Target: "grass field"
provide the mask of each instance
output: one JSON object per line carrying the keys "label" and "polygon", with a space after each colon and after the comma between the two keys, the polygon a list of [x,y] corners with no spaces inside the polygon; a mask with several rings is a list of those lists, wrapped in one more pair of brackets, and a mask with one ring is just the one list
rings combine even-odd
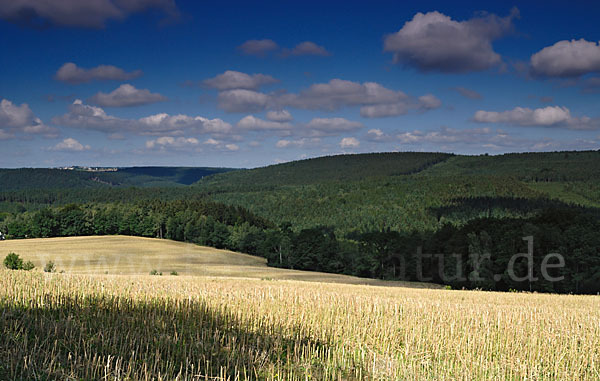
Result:
{"label": "grass field", "polygon": [[278,279],[340,283],[429,288],[439,286],[425,283],[393,282],[334,274],[283,269],[268,267],[264,258],[180,242],[158,239],[127,236],[89,236],[15,240],[0,241],[0,257],[4,258],[9,252],[15,252],[25,260],[32,261],[38,269],[42,269],[48,261],[53,261],[58,270],[73,274],[100,274],[147,275],[154,269],[167,277],[173,270],[180,275],[218,277],[233,277],[267,279]]}
{"label": "grass field", "polygon": [[0,328],[0,379],[73,380],[374,380],[600,380],[600,297],[443,290],[230,278],[49,274],[38,271],[11,271],[2,269],[0,273]]}

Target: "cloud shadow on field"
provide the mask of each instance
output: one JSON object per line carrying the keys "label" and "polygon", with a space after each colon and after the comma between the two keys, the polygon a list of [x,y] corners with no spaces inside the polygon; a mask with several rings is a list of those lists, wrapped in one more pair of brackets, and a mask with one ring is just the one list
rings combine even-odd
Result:
{"label": "cloud shadow on field", "polygon": [[[214,309],[200,299],[180,300],[157,298],[131,303],[131,299],[108,295],[90,297],[66,296],[52,297],[46,295],[29,306],[31,300],[20,305],[1,300],[2,310],[0,321],[3,331],[0,341],[0,379],[50,380],[75,379],[177,379],[181,380],[214,379],[266,379],[272,371],[303,378],[309,374],[320,379],[325,373],[328,344],[306,337],[298,328],[286,333],[281,327],[254,323],[255,328],[248,327],[248,323],[241,322],[225,307]],[[344,379],[354,379],[357,366],[353,365],[351,369],[334,369]],[[326,375],[331,377],[331,368]],[[361,366],[361,374],[366,374]],[[301,357],[310,352],[310,356]]]}

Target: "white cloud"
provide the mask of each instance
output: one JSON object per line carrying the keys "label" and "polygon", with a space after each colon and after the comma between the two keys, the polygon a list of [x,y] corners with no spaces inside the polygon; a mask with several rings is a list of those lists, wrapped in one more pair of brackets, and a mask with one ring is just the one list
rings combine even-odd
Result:
{"label": "white cloud", "polygon": [[321,142],[320,138],[299,138],[301,139],[292,140],[284,139],[277,141],[275,146],[278,148],[290,148],[295,147],[299,148],[300,147],[313,146],[317,145]]}
{"label": "white cloud", "polygon": [[306,41],[300,43],[293,48],[289,53],[290,55],[297,56],[310,55],[323,56],[327,56],[332,55],[324,47],[316,44],[316,43],[310,41]]}
{"label": "white cloud", "polygon": [[39,118],[34,115],[28,104],[24,103],[18,106],[6,99],[0,100],[0,139],[7,139],[16,137],[16,134],[23,133],[33,135],[41,135],[48,138],[53,138],[57,137],[59,132],[56,128],[45,125]]}
{"label": "white cloud", "polygon": [[249,40],[238,46],[238,50],[247,55],[264,56],[270,52],[278,49],[280,47],[273,40],[267,39],[263,39],[261,40]]}
{"label": "white cloud", "polygon": [[395,91],[388,89],[377,83],[371,82],[366,82],[362,84],[346,80],[337,79],[333,79],[326,83],[319,83],[311,85],[308,89],[302,91],[298,94],[288,94],[282,97],[282,102],[298,108],[309,109],[331,110],[336,110],[344,106],[371,105],[372,104],[389,104],[407,101],[409,97],[401,91]]}
{"label": "white cloud", "polygon": [[469,99],[478,100],[483,98],[481,94],[471,89],[459,86],[454,88],[458,93],[464,97]]}
{"label": "white cloud", "polygon": [[[302,109],[330,111],[334,111],[344,107],[360,106],[361,116],[371,118],[394,116],[401,115],[413,110],[430,110],[438,107],[442,104],[435,96],[428,94],[417,98],[409,96],[402,92],[389,89],[375,82],[360,83],[341,79],[333,79],[326,83],[316,83],[298,93],[277,92],[269,94],[247,89],[238,89],[221,91],[218,95],[218,104],[220,108],[228,112],[238,112],[253,113],[271,109],[280,109],[284,107],[292,107]],[[277,116],[288,118],[285,111],[281,111],[281,115]],[[276,117],[276,112],[271,112],[267,117]]]}
{"label": "white cloud", "polygon": [[222,91],[225,90],[241,89],[252,90],[257,90],[262,86],[277,83],[280,81],[269,75],[261,74],[254,74],[250,75],[242,72],[228,70],[218,76],[203,81],[203,84],[208,87],[217,89]]}
{"label": "white cloud", "polygon": [[130,14],[145,11],[152,8],[160,10],[166,14],[169,19],[176,19],[180,14],[173,0],[135,0],[131,1],[111,0],[98,0],[90,1],[72,0],[50,1],[26,0],[11,0],[0,2],[0,18],[12,22],[28,26],[39,27],[41,23],[58,26],[92,28],[103,28],[107,20],[124,20]]}
{"label": "white cloud", "polygon": [[306,126],[311,132],[312,136],[329,136],[336,135],[343,132],[348,132],[355,131],[364,127],[362,123],[348,120],[344,118],[337,117],[335,118],[313,118]]}
{"label": "white cloud", "polygon": [[270,111],[266,113],[266,118],[271,121],[278,122],[288,122],[292,120],[293,120],[293,118],[289,111],[285,110],[279,110],[275,111]]}
{"label": "white cloud", "polygon": [[235,144],[226,144],[225,147],[227,149],[230,151],[235,151],[239,150],[239,146]]}
{"label": "white cloud", "polygon": [[395,116],[403,115],[407,113],[410,109],[410,105],[402,102],[397,103],[366,106],[361,107],[360,111],[361,117],[372,118],[377,118]]}
{"label": "white cloud", "polygon": [[375,82],[366,82],[362,83],[338,79],[333,79],[326,83],[318,83],[313,85],[297,94],[290,93],[281,95],[272,101],[272,103],[303,109],[311,109],[329,111],[333,111],[344,107],[361,106],[360,112],[362,117],[375,118],[402,115],[414,109],[431,109],[441,102],[431,94],[416,99],[402,92],[389,89]]}
{"label": "white cloud", "polygon": [[2,99],[0,102],[0,127],[21,128],[25,126],[30,124],[34,117],[33,113],[27,104],[23,103],[20,107],[15,105],[10,101],[6,99]]}
{"label": "white cloud", "polygon": [[600,72],[600,43],[582,39],[568,41],[566,40],[560,41],[551,46],[543,48],[542,50],[532,55],[530,61],[531,71],[534,76],[553,77],[578,77],[590,73],[596,73]]}
{"label": "white cloud", "polygon": [[325,48],[311,41],[306,41],[299,43],[292,49],[280,49],[279,45],[274,41],[270,39],[264,39],[260,40],[248,40],[236,48],[245,55],[252,55],[260,57],[264,57],[270,53],[279,50],[281,57],[314,55],[315,56],[327,56],[332,55]]}
{"label": "white cloud", "polygon": [[182,150],[186,150],[192,148],[196,148],[199,144],[199,140],[195,138],[177,137],[167,136],[163,136],[155,139],[146,141],[145,145],[147,149],[168,150],[166,149]]}
{"label": "white cloud", "polygon": [[149,104],[168,100],[167,98],[157,93],[152,93],[147,89],[138,89],[129,84],[123,84],[113,91],[107,94],[99,91],[97,94],[90,98],[90,102],[91,102],[103,107],[128,107]]}
{"label": "white cloud", "polygon": [[[488,141],[494,132],[489,128],[463,129],[454,129],[446,127],[440,127],[439,131],[432,131],[428,132],[418,130],[400,133],[396,137],[401,144],[428,143],[448,144],[449,143],[459,143],[482,144],[482,140]],[[495,136],[501,137],[506,136],[502,131]]]}
{"label": "white cloud", "polygon": [[219,141],[212,138],[210,138],[205,141],[204,140],[204,144],[211,145],[215,146],[221,144]]}
{"label": "white cloud", "polygon": [[90,69],[86,69],[79,67],[73,63],[69,62],[62,65],[55,75],[55,79],[66,83],[75,84],[87,83],[96,80],[113,80],[122,81],[134,79],[142,75],[142,70],[136,70],[129,73],[118,67],[110,65],[101,65]]}
{"label": "white cloud", "polygon": [[238,128],[246,130],[262,131],[263,130],[288,130],[292,128],[292,125],[288,123],[277,122],[271,121],[267,121],[257,118],[252,115],[248,115],[240,120],[236,125]]}
{"label": "white cloud", "polygon": [[83,145],[78,141],[72,138],[67,138],[50,149],[54,151],[77,152],[85,151],[91,149],[90,145]]}
{"label": "white cloud", "polygon": [[271,97],[266,94],[251,90],[241,89],[236,89],[230,90],[223,91],[218,94],[218,104],[220,108],[228,112],[245,112],[243,113],[259,112],[265,110],[271,101]]}
{"label": "white cloud", "polygon": [[344,137],[340,142],[339,144],[341,148],[355,148],[359,147],[360,143],[359,140],[353,137]]}
{"label": "white cloud", "polygon": [[548,107],[533,109],[520,107],[516,107],[511,110],[500,112],[478,110],[473,117],[473,121],[481,123],[503,123],[524,126],[540,126],[549,127],[553,126],[574,129],[596,129],[600,128],[600,121],[586,116],[580,117],[573,117],[568,108],[557,106],[546,106]]}
{"label": "white cloud", "polygon": [[385,133],[380,129],[370,129],[367,133],[366,137],[368,141],[382,142],[386,142],[391,140],[393,138],[389,136],[389,135]]}
{"label": "white cloud", "polygon": [[69,106],[69,112],[63,115],[52,119],[53,124],[76,128],[94,130],[109,133],[132,133],[140,135],[167,135],[204,134],[227,135],[231,133],[233,129],[230,124],[220,119],[209,119],[199,116],[190,116],[181,114],[171,115],[164,113],[152,115],[138,119],[123,119],[107,114],[102,108],[83,104],[82,100],[76,100]]}
{"label": "white cloud", "polygon": [[386,36],[383,50],[394,53],[394,62],[412,66],[422,71],[436,71],[452,73],[459,73],[485,70],[501,63],[501,56],[494,51],[491,43],[513,29],[512,20],[520,14],[515,7],[509,16],[502,18],[492,14],[463,21],[457,21],[437,11],[429,12],[424,14],[419,12],[396,33]]}
{"label": "white cloud", "polygon": [[488,128],[457,129],[442,127],[437,130],[431,131],[416,130],[398,133],[394,139],[404,147],[409,146],[413,149],[438,150],[448,151],[465,150],[479,153],[492,151],[499,152],[532,151],[586,149],[595,149],[598,145],[599,141],[578,139],[571,141],[562,140],[558,141],[547,138],[526,138],[511,136],[505,131]]}
{"label": "white cloud", "polygon": [[431,94],[428,94],[421,96],[418,98],[419,102],[419,106],[421,109],[428,110],[432,110],[440,107],[441,106],[441,102],[438,98]]}

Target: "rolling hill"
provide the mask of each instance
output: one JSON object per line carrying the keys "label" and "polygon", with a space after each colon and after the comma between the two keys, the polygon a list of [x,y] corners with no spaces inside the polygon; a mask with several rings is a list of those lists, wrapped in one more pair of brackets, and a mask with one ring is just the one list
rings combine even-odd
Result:
{"label": "rolling hill", "polygon": [[439,284],[387,281],[334,274],[267,267],[265,258],[214,248],[169,240],[127,236],[84,236],[0,241],[0,257],[4,258],[9,252],[15,252],[25,259],[33,262],[38,269],[42,269],[48,261],[53,261],[58,271],[74,274],[148,275],[153,269],[167,276],[174,271],[183,276],[226,277],[271,280],[289,280],[332,283],[429,288],[440,288]]}
{"label": "rolling hill", "polygon": [[[522,217],[549,207],[576,205],[600,209],[600,151],[583,151],[578,152],[525,153],[493,156],[482,155],[476,156],[410,153],[398,153],[346,155],[305,160],[261,168],[224,173],[205,178],[194,185],[201,192],[207,193],[215,201],[241,206],[277,223],[291,222],[296,229],[322,225],[333,226],[340,233],[362,230],[389,228],[403,231],[437,229],[445,222],[457,223],[483,216]],[[463,203],[483,199],[482,207],[467,206],[464,213],[457,219],[457,214],[440,215],[439,211],[448,206],[460,207]],[[506,208],[506,200],[531,200],[535,210],[519,211],[517,207]]]}
{"label": "rolling hill", "polygon": [[189,185],[207,176],[232,170],[228,168],[190,167],[131,167],[89,170],[85,168],[76,167],[72,169],[27,168],[13,169],[0,169],[0,191],[11,191],[41,189],[105,188],[112,187],[171,187]]}

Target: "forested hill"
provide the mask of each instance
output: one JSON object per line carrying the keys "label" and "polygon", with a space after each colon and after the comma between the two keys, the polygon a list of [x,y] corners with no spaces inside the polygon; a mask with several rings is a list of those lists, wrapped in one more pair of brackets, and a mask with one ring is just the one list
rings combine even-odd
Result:
{"label": "forested hill", "polygon": [[201,186],[235,188],[245,189],[258,187],[263,188],[291,185],[302,185],[322,183],[337,181],[344,182],[362,180],[368,178],[406,175],[416,173],[448,159],[455,155],[443,153],[391,152],[387,153],[349,154],[315,158],[296,161],[247,170],[231,172],[208,177],[201,180],[197,185]]}
{"label": "forested hill", "polygon": [[[595,293],[600,291],[600,151],[583,151],[470,156],[435,153],[388,153],[330,156],[247,170],[229,171],[212,168],[124,168],[114,171],[36,169],[0,170],[0,229],[9,238],[101,234],[127,234],[166,238],[224,248],[265,257],[270,265],[396,280],[420,280],[415,268],[417,248],[442,255],[424,264],[431,280],[457,287],[558,292]],[[525,252],[523,237],[534,236],[536,269],[547,253],[559,253],[565,257],[565,267],[552,276],[564,276],[564,281],[553,283],[513,281],[502,274],[512,254]],[[479,274],[483,280],[446,281],[436,272],[447,265],[467,275],[476,271],[468,256],[473,251],[492,255]],[[455,252],[461,255],[460,266],[451,266]],[[404,263],[411,266],[404,275],[397,271]],[[528,269],[519,261],[519,269]]]}
{"label": "forested hill", "polygon": [[0,191],[7,191],[41,189],[60,189],[118,187],[171,187],[191,184],[207,176],[232,170],[227,168],[193,167],[133,167],[106,169],[97,169],[79,168],[69,169],[26,168],[14,169],[0,169]]}
{"label": "forested hill", "polygon": [[208,194],[215,201],[244,207],[277,223],[290,222],[295,229],[309,228],[315,226],[332,226],[340,235],[357,230],[364,231],[387,228],[398,231],[435,230],[447,222],[458,224],[480,217],[529,217],[545,209],[561,206],[570,207],[600,208],[600,151],[571,151],[573,152],[519,153],[489,156],[485,155],[470,156],[433,153],[382,153],[325,157],[220,174],[205,178],[194,185],[201,193]]}

